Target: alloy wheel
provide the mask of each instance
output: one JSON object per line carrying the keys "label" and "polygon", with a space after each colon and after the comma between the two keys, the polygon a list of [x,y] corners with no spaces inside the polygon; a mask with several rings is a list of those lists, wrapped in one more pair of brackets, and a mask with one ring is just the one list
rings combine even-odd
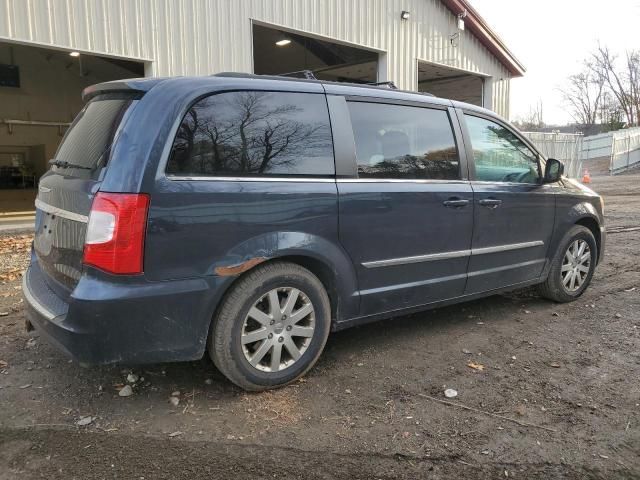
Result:
{"label": "alloy wheel", "polygon": [[568,293],[573,293],[579,290],[584,283],[590,271],[591,265],[591,252],[588,244],[585,240],[579,239],[571,243],[565,254],[561,270],[562,282],[563,286]]}
{"label": "alloy wheel", "polygon": [[260,371],[269,372],[278,372],[290,367],[302,356],[309,346],[313,337],[315,329],[315,313],[313,305],[308,296],[298,289],[291,287],[283,287],[270,290],[253,304],[244,320],[241,335],[241,342],[244,355],[249,364]]}

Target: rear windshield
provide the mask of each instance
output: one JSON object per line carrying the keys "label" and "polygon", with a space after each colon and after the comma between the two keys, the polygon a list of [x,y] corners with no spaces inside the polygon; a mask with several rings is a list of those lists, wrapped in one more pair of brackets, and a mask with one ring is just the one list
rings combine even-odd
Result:
{"label": "rear windshield", "polygon": [[125,94],[109,94],[97,96],[88,102],[76,118],[65,136],[52,162],[55,168],[74,171],[65,174],[78,175],[80,171],[85,172],[85,177],[96,177],[100,169],[106,165],[112,143],[118,128],[127,114],[131,111],[136,97]]}

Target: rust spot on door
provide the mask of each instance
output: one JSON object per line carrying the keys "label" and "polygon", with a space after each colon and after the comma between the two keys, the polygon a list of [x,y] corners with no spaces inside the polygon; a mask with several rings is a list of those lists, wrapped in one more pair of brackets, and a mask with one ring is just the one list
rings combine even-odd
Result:
{"label": "rust spot on door", "polygon": [[236,265],[220,267],[216,267],[214,271],[216,275],[221,276],[233,276],[238,275],[247,271],[259,264],[267,260],[267,258],[263,257],[256,257]]}

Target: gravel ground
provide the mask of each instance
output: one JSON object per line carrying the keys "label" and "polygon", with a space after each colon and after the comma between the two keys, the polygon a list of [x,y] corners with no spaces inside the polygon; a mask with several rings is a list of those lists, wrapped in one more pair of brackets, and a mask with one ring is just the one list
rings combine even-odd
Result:
{"label": "gravel ground", "polygon": [[[623,479],[640,478],[640,268],[637,259],[640,243],[640,176],[594,178],[594,188],[604,194],[609,234],[606,257],[584,297],[572,304],[557,305],[540,299],[532,289],[373,324],[333,334],[318,365],[302,381],[279,391],[247,395],[227,382],[208,361],[139,367],[123,366],[82,369],[35,335],[24,332],[20,280],[15,273],[26,265],[28,238],[0,237],[0,479],[187,478],[450,478]],[[117,395],[129,376],[133,394],[125,398]],[[455,388],[459,395],[450,401],[443,396],[444,388]]]}

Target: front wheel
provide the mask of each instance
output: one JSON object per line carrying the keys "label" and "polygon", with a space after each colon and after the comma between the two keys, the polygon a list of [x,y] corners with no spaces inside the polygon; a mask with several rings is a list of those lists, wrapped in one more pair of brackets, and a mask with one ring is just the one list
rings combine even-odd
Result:
{"label": "front wheel", "polygon": [[242,388],[255,391],[279,387],[288,384],[303,375],[315,364],[323,349],[330,330],[331,310],[328,296],[320,280],[305,268],[295,264],[283,262],[274,262],[258,267],[237,282],[225,297],[214,323],[209,343],[209,353],[217,368],[231,381]]}
{"label": "front wheel", "polygon": [[598,254],[596,241],[591,231],[585,227],[576,224],[564,237],[553,259],[547,280],[539,286],[539,292],[544,297],[562,303],[574,301],[584,292],[591,280],[594,272]]}

